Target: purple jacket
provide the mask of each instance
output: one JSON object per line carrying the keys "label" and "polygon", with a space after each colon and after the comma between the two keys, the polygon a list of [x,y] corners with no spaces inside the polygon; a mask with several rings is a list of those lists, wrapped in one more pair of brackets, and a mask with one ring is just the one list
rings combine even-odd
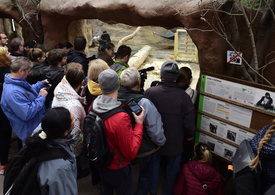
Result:
{"label": "purple jacket", "polygon": [[167,139],[165,144],[158,151],[159,154],[172,157],[180,155],[183,151],[183,147],[184,135],[188,138],[195,136],[195,112],[193,104],[189,96],[182,90],[177,86],[175,82],[169,81],[161,81],[158,86],[151,87],[145,91],[144,96],[151,100],[161,115],[165,135]]}

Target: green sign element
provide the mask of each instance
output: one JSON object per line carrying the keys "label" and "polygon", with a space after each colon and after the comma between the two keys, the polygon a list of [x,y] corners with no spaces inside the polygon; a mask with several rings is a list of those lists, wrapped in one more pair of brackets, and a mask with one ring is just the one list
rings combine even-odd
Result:
{"label": "green sign element", "polygon": [[203,75],[202,73],[201,78],[201,84],[200,91],[205,92],[205,85],[206,79],[206,75]]}

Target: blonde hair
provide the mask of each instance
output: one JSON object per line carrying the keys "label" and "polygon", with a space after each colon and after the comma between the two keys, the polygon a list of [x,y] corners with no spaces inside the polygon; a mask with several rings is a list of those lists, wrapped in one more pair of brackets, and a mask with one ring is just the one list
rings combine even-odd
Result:
{"label": "blonde hair", "polygon": [[266,132],[264,136],[259,143],[258,149],[257,152],[257,156],[251,161],[250,165],[252,168],[252,170],[256,168],[259,163],[259,156],[264,144],[270,139],[272,135],[275,131],[275,118],[272,122],[272,124],[268,130]]}
{"label": "blonde hair", "polygon": [[0,47],[0,68],[3,67],[9,66],[11,65],[11,61],[7,56],[7,49],[4,47]]}
{"label": "blonde hair", "polygon": [[195,156],[194,155],[193,160],[196,160],[202,162],[207,163],[211,165],[212,163],[212,154],[209,149],[209,146],[207,144],[200,142],[199,142],[195,144],[194,148]]}
{"label": "blonde hair", "polygon": [[97,83],[98,83],[98,75],[104,70],[109,69],[109,66],[108,65],[104,60],[100,59],[94,59],[96,60],[92,60],[89,64],[88,77],[88,79],[93,81]]}

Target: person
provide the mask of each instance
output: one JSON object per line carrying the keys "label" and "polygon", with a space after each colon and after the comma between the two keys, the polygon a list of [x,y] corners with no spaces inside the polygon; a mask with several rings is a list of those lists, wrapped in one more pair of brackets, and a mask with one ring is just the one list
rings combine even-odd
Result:
{"label": "person", "polygon": [[[198,95],[197,90],[191,88],[190,85],[192,81],[192,71],[187,67],[181,67],[179,71],[179,75],[176,81],[177,84],[179,88],[183,90],[188,94],[191,99],[193,104],[195,104],[196,99],[197,101],[197,97]],[[184,140],[184,146],[183,152],[181,158],[181,165],[182,165],[189,161],[192,157],[193,156],[194,140],[189,140],[191,141]]]}
{"label": "person", "polygon": [[45,53],[41,49],[37,48],[33,48],[28,51],[28,56],[26,57],[32,61],[33,65],[33,66],[30,72],[30,75],[27,76],[26,81],[30,83],[30,84],[34,84],[38,81],[41,81],[42,79],[42,75],[44,71],[47,67],[46,68],[43,64],[46,58]]}
{"label": "person", "polygon": [[[100,169],[101,175],[101,183],[100,187],[101,195],[113,195],[114,191],[115,191],[117,195],[128,194],[133,194],[133,185],[132,168],[129,160],[133,160],[136,156],[141,144],[143,132],[142,133],[143,126],[144,112],[144,108],[142,108],[142,112],[138,116],[133,113],[136,122],[134,127],[132,130],[131,120],[128,114],[124,112],[120,112],[113,115],[104,121],[106,136],[110,151],[114,152],[116,148],[119,148],[116,154],[115,154],[109,167],[103,167]],[[117,97],[119,86],[119,80],[116,72],[110,69],[106,69],[99,74],[98,78],[98,82],[100,87],[103,94],[98,96],[94,101],[92,108],[94,112],[98,114],[105,113],[122,105],[118,100],[117,102]]]}
{"label": "person", "polygon": [[204,195],[208,194],[202,185],[201,181],[206,184],[208,189],[212,195],[223,195],[224,193],[222,181],[220,176],[218,172],[211,166],[212,160],[212,155],[207,144],[199,142],[195,144],[194,151],[195,151],[193,159],[188,163],[183,165],[178,176],[174,187],[174,191],[176,195]]}
{"label": "person", "polygon": [[[1,163],[0,168],[0,174],[3,175],[7,169],[10,144],[12,129],[10,123],[8,119],[4,113],[1,107],[0,108],[0,122],[1,126],[0,131],[0,149],[1,147],[0,154],[0,161]],[[2,88],[3,90],[4,78],[5,74],[10,73],[11,58],[10,54],[6,48],[4,47],[0,47],[0,100],[1,102]]]}
{"label": "person", "polygon": [[[78,91],[81,87],[83,83],[85,76],[83,69],[76,66],[70,68],[68,67],[66,74],[61,81],[57,86],[54,91],[54,98],[52,103],[52,107],[59,107],[61,106],[67,108],[74,116],[74,127],[71,132],[72,138],[74,142],[70,144],[71,149],[77,160],[78,172],[78,176],[82,174],[82,170],[80,166],[80,156],[83,150],[83,124],[86,114],[83,106],[85,99],[81,97],[77,94]],[[72,65],[77,63],[69,63],[68,66]]]}
{"label": "person", "polygon": [[166,138],[164,134],[163,125],[160,115],[153,103],[149,99],[145,98],[139,90],[141,82],[140,75],[139,71],[135,67],[131,67],[126,69],[122,72],[120,77],[123,88],[120,88],[118,92],[118,100],[125,104],[131,99],[133,99],[141,106],[145,109],[143,128],[143,134],[142,143],[140,148],[136,157],[138,161],[140,169],[140,173],[139,178],[137,190],[135,194],[138,195],[147,195],[149,190],[150,180],[151,180],[155,151],[155,149],[160,147],[164,145]]}
{"label": "person", "polygon": [[68,52],[72,49],[73,49],[73,45],[69,42],[64,42],[62,45],[64,49]]}
{"label": "person", "polygon": [[12,74],[6,74],[5,77],[4,84],[1,101],[1,106],[5,114],[9,120],[13,130],[20,139],[24,142],[27,136],[32,134],[33,130],[38,126],[46,111],[44,104],[48,93],[44,87],[44,84],[48,83],[48,80],[40,81],[33,85],[31,85],[24,79],[28,76],[33,64],[28,58],[24,57],[18,57],[11,65],[10,69]]}
{"label": "person", "polygon": [[11,41],[10,45],[11,49],[10,51],[12,59],[12,63],[17,57],[22,56],[23,56],[22,54],[24,50],[23,43],[21,39],[22,38],[17,37],[15,39],[14,37]]}
{"label": "person", "polygon": [[83,67],[83,68],[85,75],[87,75],[88,69],[88,65],[89,61],[84,53],[84,51],[86,47],[87,42],[85,38],[86,37],[81,36],[79,37],[77,37],[74,42],[74,49],[72,49],[68,52],[67,61],[68,63],[73,62],[80,63]]}
{"label": "person", "polygon": [[63,66],[67,64],[67,52],[63,49],[54,49],[50,51],[48,55],[48,61],[50,65],[50,66],[45,69],[42,75],[42,79],[47,79],[52,86],[51,87],[48,91],[48,95],[45,102],[46,108],[49,108],[51,105],[51,101],[53,100],[54,94],[54,90],[56,86],[57,86],[64,76],[64,71]]}
{"label": "person", "polygon": [[23,53],[21,54],[25,57],[27,57],[28,53],[30,49],[34,48],[37,43],[35,40],[31,40],[27,42],[23,45],[24,49]]}
{"label": "person", "polygon": [[[110,66],[110,68],[117,72],[119,79],[123,70],[124,70],[130,66],[127,64],[130,58],[131,54],[131,48],[125,45],[122,45],[118,48],[117,53],[117,58],[113,65]],[[120,87],[122,87],[121,81],[120,83]]]}
{"label": "person", "polygon": [[109,66],[113,65],[114,63],[113,59],[111,58],[114,57],[114,47],[115,47],[113,43],[109,42],[105,43],[104,42],[104,46],[101,48],[102,49],[98,51],[98,58],[104,60],[108,65]]}
{"label": "person", "polygon": [[8,46],[8,38],[5,33],[1,32],[0,33],[0,47],[6,47],[4,48],[8,49],[7,44]]}
{"label": "person", "polygon": [[161,82],[156,86],[150,88],[145,91],[144,96],[151,100],[156,107],[162,118],[164,133],[167,139],[164,145],[156,152],[153,170],[153,176],[152,183],[150,187],[150,193],[155,195],[157,191],[158,181],[159,168],[162,157],[165,157],[167,161],[166,175],[166,179],[164,189],[164,194],[169,195],[173,193],[173,189],[176,176],[180,168],[181,155],[183,151],[183,143],[184,137],[187,137],[187,140],[191,140],[194,136],[195,132],[195,112],[193,104],[190,98],[183,90],[179,89],[175,82],[178,76],[179,72],[178,66],[175,62],[171,61],[166,61],[162,66],[160,72],[161,78]]}
{"label": "person", "polygon": [[76,168],[76,162],[75,158],[73,154],[70,150],[68,135],[69,135],[74,126],[74,122],[73,115],[65,108],[61,107],[57,107],[49,110],[42,119],[41,125],[42,129],[35,133],[31,136],[26,139],[26,144],[29,149],[33,154],[37,156],[43,153],[46,148],[60,148],[65,150],[68,154],[69,158],[65,160],[62,158],[51,160],[41,162],[38,170],[37,177],[39,184],[40,184],[41,194],[55,195],[56,194],[66,194],[77,195],[78,193],[76,178],[77,171]]}
{"label": "person", "polygon": [[261,194],[264,194],[271,186],[275,184],[275,176],[274,172],[275,166],[275,153],[273,148],[275,147],[275,120],[272,120],[272,125],[268,125],[264,127],[255,135],[251,141],[251,146],[253,150],[257,155],[251,162],[250,166],[254,169],[259,165],[259,161],[261,160],[262,174],[261,176],[262,180],[262,185]]}
{"label": "person", "polygon": [[97,96],[102,94],[102,92],[99,86],[98,81],[98,75],[104,70],[109,69],[109,68],[108,64],[104,61],[100,59],[95,59],[97,60],[93,60],[89,63],[88,80],[87,86],[84,91],[86,99],[86,104],[89,109],[91,105],[91,104],[93,101]]}
{"label": "person", "polygon": [[191,88],[190,85],[192,81],[192,72],[190,68],[186,67],[181,67],[179,71],[179,75],[176,81],[177,85],[187,93],[191,99],[193,104],[195,104],[196,99],[197,101],[197,97],[198,95],[197,90]]}

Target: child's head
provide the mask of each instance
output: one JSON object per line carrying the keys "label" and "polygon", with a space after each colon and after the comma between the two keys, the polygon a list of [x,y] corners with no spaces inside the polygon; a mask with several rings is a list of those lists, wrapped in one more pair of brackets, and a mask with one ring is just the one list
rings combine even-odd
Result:
{"label": "child's head", "polygon": [[177,85],[181,87],[188,86],[191,84],[192,80],[192,71],[187,67],[184,67],[180,68],[179,76],[178,77],[176,81],[176,83],[179,84]]}
{"label": "child's head", "polygon": [[203,162],[210,164],[212,163],[212,155],[207,144],[199,142],[197,144],[196,143],[194,147],[195,157],[194,155],[193,160],[195,160]]}

